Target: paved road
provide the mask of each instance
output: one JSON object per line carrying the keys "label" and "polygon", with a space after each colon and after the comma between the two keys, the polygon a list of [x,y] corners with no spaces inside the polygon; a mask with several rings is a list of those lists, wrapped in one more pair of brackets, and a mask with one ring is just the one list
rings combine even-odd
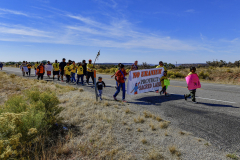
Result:
{"label": "paved road", "polygon": [[[207,140],[212,144],[216,146],[221,150],[232,152],[240,153],[240,86],[205,83],[202,83],[202,88],[197,90],[197,100],[200,104],[192,104],[190,98],[188,101],[184,101],[183,94],[188,93],[185,81],[177,81],[171,80],[171,86],[168,87],[168,92],[172,95],[169,97],[161,96],[154,92],[145,93],[132,96],[126,95],[126,100],[131,104],[135,104],[142,108],[161,115],[166,119],[170,120],[173,124],[184,130],[191,132],[195,136],[203,138]],[[104,95],[107,96],[112,97],[115,91],[115,81],[108,75],[96,75],[98,76],[102,76],[107,86],[104,90]],[[21,76],[20,69],[14,68],[3,68],[3,71]],[[84,89],[94,92],[94,88],[91,86],[84,86]],[[36,78],[33,73],[30,78]],[[121,100],[121,93],[117,98]],[[64,82],[59,82],[55,80],[55,82],[65,84]],[[48,79],[45,77],[46,80],[51,80],[53,79]]]}

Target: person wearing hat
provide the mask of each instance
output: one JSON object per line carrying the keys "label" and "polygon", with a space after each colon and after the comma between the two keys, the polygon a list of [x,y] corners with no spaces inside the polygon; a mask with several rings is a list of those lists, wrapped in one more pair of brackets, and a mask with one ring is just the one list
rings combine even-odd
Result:
{"label": "person wearing hat", "polygon": [[67,64],[66,65],[66,60],[67,59],[63,58],[61,63],[59,65],[60,73],[62,82],[63,82],[64,68]]}
{"label": "person wearing hat", "polygon": [[94,84],[94,65],[92,64],[92,60],[90,59],[88,64],[87,65],[87,73],[88,71],[87,78],[87,83],[89,86],[89,82],[90,76]]}
{"label": "person wearing hat", "polygon": [[138,70],[138,61],[136,61],[132,64],[131,68],[131,72],[132,71]]}
{"label": "person wearing hat", "polygon": [[96,84],[98,91],[99,94],[98,95],[100,99],[101,101],[102,99],[102,91],[104,86],[104,89],[106,85],[105,84],[103,80],[102,82],[102,77],[98,77],[98,82]]}
{"label": "person wearing hat", "polygon": [[[162,63],[164,62],[160,61],[158,66],[155,68],[162,68],[163,67],[165,72],[166,71],[167,71],[166,67],[162,65],[164,64]],[[156,89],[156,93],[159,93],[158,89],[157,91]]]}
{"label": "person wearing hat", "polygon": [[60,79],[59,70],[59,64],[57,60],[54,61],[56,62],[52,64],[53,66],[53,81],[56,74],[58,77],[58,81],[60,81],[59,77]]}

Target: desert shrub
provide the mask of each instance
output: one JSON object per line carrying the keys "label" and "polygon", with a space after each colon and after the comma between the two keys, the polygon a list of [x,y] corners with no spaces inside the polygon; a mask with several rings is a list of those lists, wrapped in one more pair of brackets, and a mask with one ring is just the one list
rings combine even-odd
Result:
{"label": "desert shrub", "polygon": [[171,75],[170,78],[176,78],[176,76],[175,75]]}
{"label": "desert shrub", "polygon": [[204,71],[201,71],[198,75],[200,79],[205,79],[209,78],[209,73],[204,73]]}
{"label": "desert shrub", "polygon": [[115,73],[116,68],[111,68],[110,71],[110,73]]}
{"label": "desert shrub", "polygon": [[62,119],[57,118],[59,114],[62,110],[62,108],[58,107],[59,101],[56,95],[50,91],[41,92],[37,89],[33,89],[25,91],[23,95],[18,95],[14,96],[7,100],[0,110],[0,155],[1,159],[16,158],[22,155],[27,155],[22,148],[25,146],[32,144],[37,143],[40,135],[48,134],[47,132],[55,123],[60,121]]}
{"label": "desert shrub", "polygon": [[102,70],[101,68],[96,71],[99,73],[103,73],[103,68]]}
{"label": "desert shrub", "polygon": [[107,73],[110,73],[110,69],[107,69],[103,72]]}

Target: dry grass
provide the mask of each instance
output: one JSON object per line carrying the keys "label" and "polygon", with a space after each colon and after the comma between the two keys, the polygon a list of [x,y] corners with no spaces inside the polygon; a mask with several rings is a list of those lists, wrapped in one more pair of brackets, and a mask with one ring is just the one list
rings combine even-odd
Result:
{"label": "dry grass", "polygon": [[128,107],[125,111],[126,114],[131,113],[130,109]]}
{"label": "dry grass", "polygon": [[150,160],[163,160],[164,158],[164,156],[159,152],[161,151],[151,150],[148,154],[147,158],[145,159]]}
{"label": "dry grass", "polygon": [[240,158],[235,154],[227,154],[226,157],[229,158],[230,158],[234,160],[239,160]]}
{"label": "dry grass", "polygon": [[144,138],[140,141],[144,144],[147,144],[147,140]]}
{"label": "dry grass", "polygon": [[182,152],[178,151],[177,147],[173,145],[174,146],[170,146],[169,149],[170,153],[179,157],[180,155],[181,157],[181,153]]}
{"label": "dry grass", "polygon": [[169,122],[163,121],[165,122],[160,122],[160,127],[161,129],[165,129],[168,128],[169,124]]}
{"label": "dry grass", "polygon": [[145,121],[143,117],[139,116],[136,118],[134,118],[134,122],[137,123],[144,123]]}

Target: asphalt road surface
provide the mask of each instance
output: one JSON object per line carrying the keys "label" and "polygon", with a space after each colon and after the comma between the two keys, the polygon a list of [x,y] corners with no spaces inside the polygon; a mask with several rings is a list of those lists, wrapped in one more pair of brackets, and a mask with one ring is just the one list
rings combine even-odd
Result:
{"label": "asphalt road surface", "polygon": [[[153,113],[161,115],[166,119],[172,122],[172,125],[175,125],[184,130],[193,133],[194,136],[206,139],[221,150],[231,152],[240,153],[240,86],[232,85],[227,85],[207,83],[202,83],[202,88],[197,90],[196,95],[197,104],[193,104],[189,98],[188,102],[184,100],[183,94],[189,93],[186,87],[187,86],[185,81],[177,81],[171,80],[171,84],[168,88],[168,93],[171,94],[170,97],[161,96],[154,92],[150,92],[132,96],[126,94],[126,99],[129,104],[133,104],[150,111]],[[103,91],[103,95],[106,96],[112,97],[116,90],[115,87],[115,80],[109,75],[96,75],[102,77],[107,86]],[[8,68],[4,67],[2,71],[22,76],[21,70],[17,68]],[[93,84],[82,87],[86,90],[94,92]],[[36,78],[34,75],[34,71],[32,68],[32,75],[28,78]],[[54,82],[65,85],[65,82],[60,82],[55,79]],[[122,95],[121,91],[117,98],[121,100]],[[52,81],[52,79],[48,79],[45,74],[44,80]]]}

